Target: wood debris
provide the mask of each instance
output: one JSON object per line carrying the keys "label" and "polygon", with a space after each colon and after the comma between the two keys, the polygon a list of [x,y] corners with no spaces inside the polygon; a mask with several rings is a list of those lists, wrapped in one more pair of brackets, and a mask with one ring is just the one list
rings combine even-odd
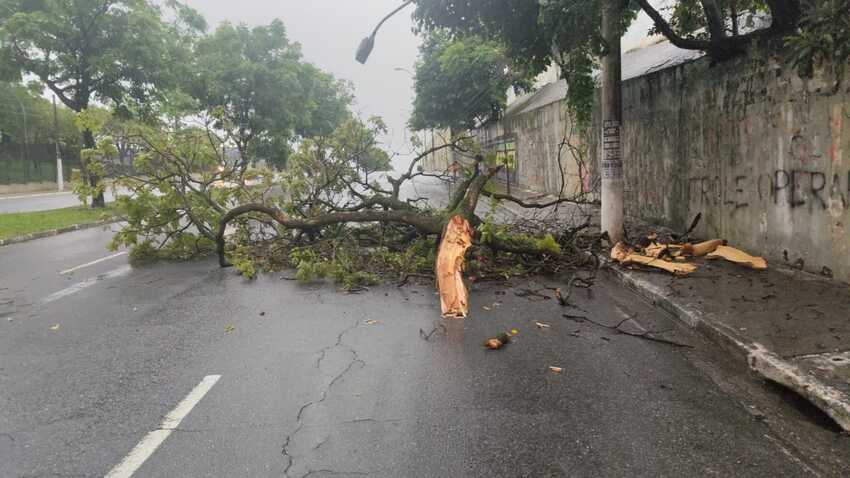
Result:
{"label": "wood debris", "polygon": [[690,260],[703,257],[711,259],[721,258],[753,269],[762,270],[767,268],[767,264],[764,258],[750,255],[743,251],[727,245],[724,239],[716,239],[695,243],[686,242],[680,243],[664,243],[656,242],[657,234],[652,234],[643,239],[638,247],[631,247],[621,242],[616,244],[612,249],[610,255],[613,260],[624,265],[639,264],[664,270],[678,276],[685,276],[697,270],[698,265]]}
{"label": "wood debris", "polygon": [[637,253],[632,249],[627,247],[622,243],[617,243],[611,251],[611,258],[624,265],[627,265],[635,263],[662,269],[677,275],[686,275],[696,270],[697,266],[687,263],[680,263],[672,262],[656,257],[649,256]]}
{"label": "wood debris", "polygon": [[461,274],[464,264],[464,254],[472,243],[472,228],[468,222],[463,216],[458,214],[452,217],[448,222],[443,232],[436,263],[436,273],[437,285],[440,296],[442,314],[444,318],[465,318],[468,313],[468,294]]}
{"label": "wood debris", "polygon": [[767,268],[767,264],[765,258],[750,255],[743,251],[732,247],[723,245],[716,248],[716,250],[707,255],[710,258],[720,258],[752,268],[752,269],[763,270]]}

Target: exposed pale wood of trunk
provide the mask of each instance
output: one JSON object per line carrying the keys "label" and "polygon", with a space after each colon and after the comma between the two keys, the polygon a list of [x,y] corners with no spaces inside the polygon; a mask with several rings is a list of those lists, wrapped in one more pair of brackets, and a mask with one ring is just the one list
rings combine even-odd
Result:
{"label": "exposed pale wood of trunk", "polygon": [[468,310],[468,294],[462,278],[462,272],[464,264],[464,254],[471,245],[473,232],[469,223],[461,214],[456,214],[448,222],[443,232],[436,262],[436,279],[440,297],[442,314],[444,318],[461,318],[466,317]]}

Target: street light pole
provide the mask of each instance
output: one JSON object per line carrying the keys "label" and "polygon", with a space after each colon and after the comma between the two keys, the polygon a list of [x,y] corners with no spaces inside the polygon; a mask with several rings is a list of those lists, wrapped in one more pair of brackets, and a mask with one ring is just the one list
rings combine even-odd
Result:
{"label": "street light pole", "polygon": [[355,58],[360,64],[365,64],[374,46],[375,37],[378,31],[385,21],[397,13],[412,3],[413,3],[413,0],[408,0],[383,18],[377,25],[369,37],[367,37],[362,40],[357,50]]}

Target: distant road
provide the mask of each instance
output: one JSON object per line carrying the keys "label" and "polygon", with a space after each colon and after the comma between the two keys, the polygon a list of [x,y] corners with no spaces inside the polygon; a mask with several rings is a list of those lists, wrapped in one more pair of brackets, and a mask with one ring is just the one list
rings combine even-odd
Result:
{"label": "distant road", "polygon": [[[51,192],[49,193],[41,193],[0,196],[0,213],[26,212],[47,210],[71,207],[82,204],[72,192]],[[110,190],[105,193],[107,203],[114,200],[113,194]]]}

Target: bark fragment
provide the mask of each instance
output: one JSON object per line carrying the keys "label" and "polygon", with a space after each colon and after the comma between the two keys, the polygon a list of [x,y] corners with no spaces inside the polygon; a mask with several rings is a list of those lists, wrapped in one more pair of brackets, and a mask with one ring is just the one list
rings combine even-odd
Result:
{"label": "bark fragment", "polygon": [[716,250],[708,255],[709,258],[722,258],[728,261],[743,265],[753,269],[760,270],[768,269],[766,261],[763,257],[754,256],[750,255],[743,251],[729,246],[718,246]]}
{"label": "bark fragment", "polygon": [[653,267],[668,271],[676,275],[686,275],[695,271],[697,266],[687,263],[676,263],[653,257],[637,254],[631,249],[627,247],[622,243],[618,242],[611,251],[611,258],[616,261],[624,265],[635,263]]}

